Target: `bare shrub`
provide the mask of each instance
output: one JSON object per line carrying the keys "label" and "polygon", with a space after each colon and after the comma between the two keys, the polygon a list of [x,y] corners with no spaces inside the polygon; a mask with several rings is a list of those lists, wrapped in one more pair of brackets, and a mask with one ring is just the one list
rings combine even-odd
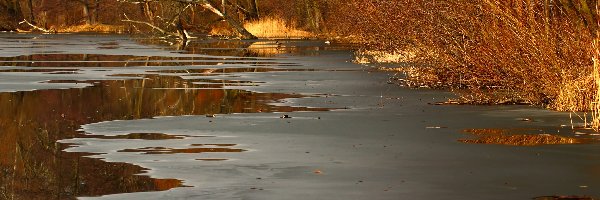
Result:
{"label": "bare shrub", "polygon": [[[428,74],[428,82],[451,87],[470,89],[473,94],[463,97],[482,104],[489,100],[494,100],[497,96],[546,106],[553,109],[574,111],[589,110],[593,97],[594,87],[591,83],[592,61],[591,45],[597,25],[591,22],[598,18],[585,0],[564,4],[560,1],[534,0],[529,1],[511,0],[503,1],[481,0],[442,0],[438,1],[416,0],[399,0],[395,1],[375,0],[359,0],[348,3],[338,3],[339,8],[330,20],[333,32],[344,35],[352,35],[360,42],[366,44],[367,49],[400,52],[408,48],[416,55],[412,61],[421,63],[420,74]],[[507,95],[496,95],[500,91]]]}

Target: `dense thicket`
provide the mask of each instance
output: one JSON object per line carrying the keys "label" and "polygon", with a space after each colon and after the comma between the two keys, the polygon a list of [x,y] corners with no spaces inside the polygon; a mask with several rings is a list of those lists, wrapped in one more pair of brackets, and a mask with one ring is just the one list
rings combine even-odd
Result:
{"label": "dense thicket", "polygon": [[411,61],[427,65],[417,70],[420,77],[413,77],[415,81],[431,86],[447,86],[470,89],[471,94],[464,96],[468,101],[487,103],[511,101],[525,101],[530,103],[547,105],[554,109],[565,110],[586,110],[590,108],[596,88],[592,80],[592,43],[598,28],[598,16],[595,9],[597,1],[587,0],[508,0],[504,1],[484,0],[441,0],[437,1],[419,0],[357,0],[340,4],[333,19],[329,21],[333,30],[342,35],[353,35],[372,49],[413,54]]}

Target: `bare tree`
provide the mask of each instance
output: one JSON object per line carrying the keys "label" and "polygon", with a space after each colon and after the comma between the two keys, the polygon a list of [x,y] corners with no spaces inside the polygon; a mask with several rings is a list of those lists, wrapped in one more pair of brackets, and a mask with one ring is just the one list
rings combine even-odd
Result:
{"label": "bare tree", "polygon": [[36,22],[34,13],[33,4],[33,0],[27,0],[29,12],[30,21],[35,24]]}
{"label": "bare tree", "polygon": [[244,2],[241,0],[237,0],[233,2],[230,1],[226,2],[230,4],[234,7],[240,12],[244,15],[244,19],[247,20],[257,20],[259,19],[259,15],[258,6],[257,0],[245,0]]}
{"label": "bare tree", "polygon": [[257,37],[253,35],[244,28],[240,22],[232,17],[228,14],[227,13],[219,12],[211,2],[206,0],[202,0],[199,2],[202,2],[201,5],[215,14],[221,17],[228,22],[228,24],[242,36],[242,39],[256,39]]}
{"label": "bare tree", "polygon": [[258,20],[259,18],[259,13],[258,4],[257,0],[246,0],[248,1],[249,11],[249,18],[253,20]]}
{"label": "bare tree", "polygon": [[[242,39],[256,39],[257,37],[248,32],[237,19],[231,16],[227,10],[227,0],[220,0],[222,10],[219,10],[218,4],[207,0],[154,0],[156,1],[148,0],[126,0],[128,3],[142,4],[142,10],[146,17],[147,21],[132,20],[127,17],[122,21],[133,23],[144,24],[151,27],[152,29],[160,32],[165,35],[174,36],[184,40],[190,38],[183,26],[183,21],[180,16],[189,9],[198,6],[202,7],[223,19],[238,33],[240,34]],[[170,9],[171,12],[162,12],[164,13],[169,13],[173,16],[164,16],[154,15],[151,7],[151,3],[162,3],[165,5],[160,8],[166,9]],[[157,19],[161,19],[158,22]]]}
{"label": "bare tree", "polygon": [[323,19],[320,3],[318,0],[296,0],[296,6],[298,14],[301,18],[301,23],[305,28],[314,32],[318,32],[322,29]]}
{"label": "bare tree", "polygon": [[83,13],[85,17],[86,24],[92,24],[92,16],[90,12],[90,4],[89,0],[82,0],[83,8]]}

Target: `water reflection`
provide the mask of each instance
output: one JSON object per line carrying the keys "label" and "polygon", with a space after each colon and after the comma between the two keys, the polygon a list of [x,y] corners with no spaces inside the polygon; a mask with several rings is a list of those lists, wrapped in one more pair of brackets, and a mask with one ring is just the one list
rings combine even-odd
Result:
{"label": "water reflection", "polygon": [[45,68],[43,69],[6,69],[0,70],[0,72],[35,72],[50,73],[69,72],[75,72],[80,70],[78,69],[49,69]]}
{"label": "water reflection", "polygon": [[165,49],[176,51],[182,54],[199,54],[215,56],[227,56],[250,57],[270,57],[282,55],[287,55],[291,54],[305,56],[314,56],[319,55],[321,51],[328,50],[345,49],[356,49],[359,47],[354,44],[346,44],[331,46],[326,44],[322,41],[292,40],[278,40],[256,41],[228,40],[207,39],[203,40],[199,40],[186,43],[174,43],[166,41],[156,40],[139,40],[139,42],[149,45],[160,45],[169,44],[169,48]]}
{"label": "water reflection", "polygon": [[[141,167],[124,163],[109,163],[96,159],[81,157],[86,154],[61,151],[70,144],[58,144],[56,140],[78,137],[91,137],[77,131],[82,124],[113,120],[126,120],[165,116],[217,114],[252,112],[263,112],[322,111],[327,109],[280,106],[275,106],[268,103],[288,98],[300,98],[302,95],[295,95],[271,93],[256,93],[240,90],[206,89],[199,90],[194,89],[202,86],[176,76],[143,75],[143,79],[127,80],[83,81],[94,86],[84,88],[57,90],[43,90],[7,93],[0,93],[0,142],[0,199],[73,199],[78,196],[95,196],[107,194],[163,190],[181,186],[180,180],[168,179],[154,179],[144,176],[135,175],[145,171]],[[189,148],[173,148],[155,147],[139,149],[126,149],[121,151],[139,152],[152,154],[169,153],[238,152],[245,150],[234,148],[230,145],[205,144],[193,145]],[[180,139],[188,136],[162,133],[132,133],[127,135],[113,136],[93,136],[105,139],[143,139],[148,140],[171,139]],[[190,88],[188,89],[167,89],[169,88]],[[68,81],[49,81],[53,82],[70,82]]]}
{"label": "water reflection", "polygon": [[165,70],[147,71],[149,72],[162,73],[185,74],[218,74],[237,73],[260,72],[282,72],[305,71],[315,71],[315,69],[290,69],[274,68],[258,67],[254,68],[247,67],[243,68],[215,68],[193,69],[170,70]]}
{"label": "water reflection", "polygon": [[[175,134],[155,133],[128,133],[130,134],[120,135],[111,136],[99,135],[78,135],[79,138],[87,138],[108,139],[133,139],[152,140],[159,140],[180,139],[184,139],[187,137],[200,137],[198,136],[179,135]],[[204,136],[207,137],[213,137],[211,136]]]}
{"label": "water reflection", "polygon": [[186,153],[206,153],[227,152],[240,152],[247,151],[242,149],[226,148],[177,148],[155,147],[146,147],[144,148],[119,150],[118,152],[139,152],[145,154],[165,154]]}
{"label": "water reflection", "polygon": [[51,54],[41,54],[25,55],[10,57],[0,57],[0,66],[42,67],[125,67],[148,66],[173,66],[196,65],[212,65],[235,64],[261,65],[270,66],[276,66],[282,64],[290,64],[288,63],[280,63],[267,60],[258,60],[255,58],[245,58],[225,57],[221,58],[217,57],[174,57],[152,56],[115,55],[91,54]]}

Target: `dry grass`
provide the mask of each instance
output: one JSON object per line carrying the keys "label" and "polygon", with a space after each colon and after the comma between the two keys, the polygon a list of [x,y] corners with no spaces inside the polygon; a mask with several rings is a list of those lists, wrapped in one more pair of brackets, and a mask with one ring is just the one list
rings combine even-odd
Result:
{"label": "dry grass", "polygon": [[525,146],[546,145],[569,144],[575,144],[590,143],[591,141],[575,138],[570,138],[552,135],[546,134],[538,134],[536,135],[506,135],[486,136],[480,137],[476,139],[464,139],[458,140],[465,143],[486,144],[496,144],[518,146]]}
{"label": "dry grass", "polygon": [[377,50],[363,50],[355,53],[355,58],[354,62],[361,64],[378,63],[398,63],[409,62],[413,60],[417,55],[413,52],[408,50],[396,51],[392,52]]}
{"label": "dry grass", "polygon": [[559,93],[554,103],[554,109],[561,111],[571,111],[590,110],[593,108],[592,101],[594,100],[594,96],[596,92],[592,90],[594,90],[594,78],[589,75],[576,78],[575,79],[566,81],[560,84]]}
{"label": "dry grass", "polygon": [[83,24],[85,25],[80,25],[64,27],[61,27],[55,30],[58,32],[65,33],[89,32],[108,33],[123,33],[125,29],[124,26],[111,25],[99,24],[90,25],[88,24]]}
{"label": "dry grass", "polygon": [[458,141],[466,143],[483,144],[498,144],[502,145],[523,146],[548,145],[569,144],[576,144],[597,143],[598,141],[593,139],[585,138],[575,138],[546,134],[511,134],[512,131],[523,131],[521,130],[495,129],[470,129],[463,131],[466,133],[470,133],[478,138],[472,139],[462,139]]}
{"label": "dry grass", "polygon": [[309,32],[296,29],[293,25],[289,25],[282,19],[274,17],[266,17],[257,21],[249,22],[245,23],[244,26],[249,32],[256,36],[260,38],[308,38],[315,37],[315,35]]}

